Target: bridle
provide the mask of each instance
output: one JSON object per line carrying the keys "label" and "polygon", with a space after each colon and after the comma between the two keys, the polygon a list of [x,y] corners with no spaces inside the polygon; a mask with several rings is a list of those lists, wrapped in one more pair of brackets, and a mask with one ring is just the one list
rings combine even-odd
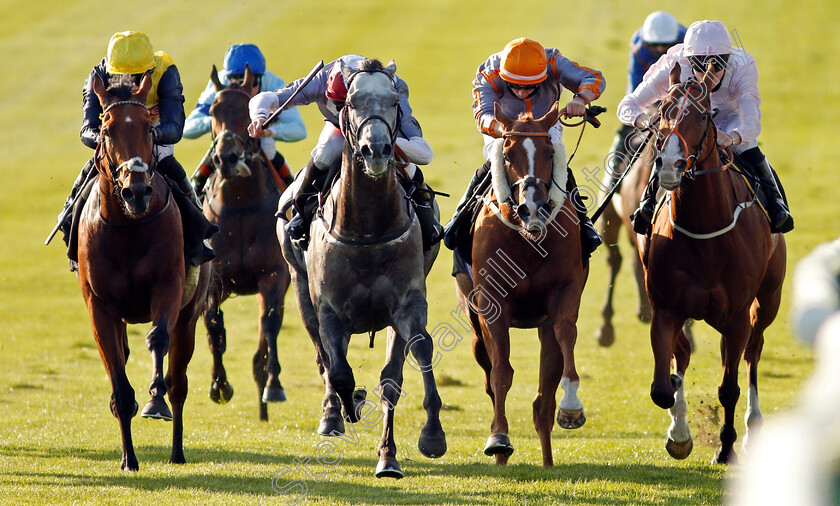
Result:
{"label": "bridle", "polygon": [[[378,120],[386,125],[392,145],[395,143],[398,134],[402,111],[398,102],[395,106],[397,110],[395,125],[391,125],[388,120],[380,115],[372,115],[365,118],[354,128],[348,120],[347,116],[353,107],[348,99],[339,114],[339,127],[344,137],[354,151],[354,157],[361,157],[361,153],[358,147],[358,132],[369,122]],[[393,76],[388,72],[384,70],[358,70],[353,72],[347,80],[346,87],[349,90],[354,79],[360,74],[365,73],[369,74],[380,73],[388,77],[389,82],[393,85]],[[391,157],[393,159],[393,150]]]}
{"label": "bridle", "polygon": [[[704,133],[694,153],[675,163],[676,168],[681,170],[682,174],[689,179],[693,180],[696,176],[720,172],[732,164],[734,157],[729,156],[729,162],[721,166],[708,169],[698,170],[699,166],[703,165],[715,151],[717,144],[717,129],[708,125],[712,122],[712,113],[708,111],[703,111],[701,118],[703,122],[703,129]],[[680,100],[673,129],[664,137],[660,139],[660,146],[664,146],[669,137],[673,135],[679,140],[684,154],[690,151],[687,142],[679,129],[682,119],[687,116],[687,107],[692,106],[697,107],[697,103],[689,100],[688,89]],[[697,81],[691,80],[683,82],[676,83],[668,88],[669,97],[673,89],[688,88],[703,93],[703,89]],[[713,137],[712,149],[703,157],[710,130]],[[663,108],[667,105],[667,101],[663,101],[659,108],[660,117],[665,118]],[[660,155],[656,159],[657,171],[662,165],[662,159]]]}
{"label": "bridle", "polygon": [[[256,159],[261,158],[261,154],[257,140],[249,136],[243,137],[228,129],[224,129],[214,136],[209,152],[213,153],[211,160],[218,168],[221,160],[216,150],[217,145],[224,140],[233,139],[237,145],[241,146],[241,150],[237,152],[237,160],[244,163],[250,162]],[[251,95],[243,89],[237,88],[226,88],[217,92],[213,105],[217,103],[219,96],[225,93],[232,92],[240,93],[245,96],[250,100]],[[250,148],[255,145],[255,149]]]}
{"label": "bridle", "polygon": [[[510,184],[511,191],[521,184],[523,191],[530,187],[532,187],[542,192],[547,202],[552,185],[553,186],[559,187],[554,179],[554,172],[553,168],[554,160],[552,157],[552,177],[551,182],[545,181],[544,179],[531,175],[523,177]],[[502,138],[506,139],[510,137],[527,137],[525,138],[535,137],[550,138],[551,134],[547,132],[529,132],[512,130],[504,133]],[[564,193],[566,189],[560,188]]]}
{"label": "bridle", "polygon": [[[119,181],[119,175],[123,169],[127,169],[131,172],[146,172],[150,171],[153,178],[155,173],[152,169],[154,162],[154,157],[153,155],[149,164],[145,163],[138,155],[117,165],[114,161],[106,148],[105,141],[105,136],[100,134],[97,150],[99,153],[98,159],[107,161],[108,174],[112,184],[118,192],[123,189]],[[146,115],[150,118],[146,105],[138,101],[132,100],[122,100],[111,104],[106,107],[100,116],[102,119],[113,107],[131,105],[140,107],[144,110]]]}

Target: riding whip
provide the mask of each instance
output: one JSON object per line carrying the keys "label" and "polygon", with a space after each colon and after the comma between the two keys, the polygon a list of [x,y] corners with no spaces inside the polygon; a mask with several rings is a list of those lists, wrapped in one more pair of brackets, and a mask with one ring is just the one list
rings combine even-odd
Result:
{"label": "riding whip", "polygon": [[283,104],[268,117],[263,121],[262,126],[263,129],[267,128],[270,124],[274,122],[280,114],[295,97],[314,77],[324,66],[323,60],[320,60],[305,78],[301,84]]}
{"label": "riding whip", "polygon": [[653,130],[650,130],[640,146],[636,151],[624,171],[607,194],[597,210],[593,214],[591,220],[594,223],[604,211],[609,204],[613,196],[619,187],[624,178],[629,172],[633,165],[644,150],[653,134]]}

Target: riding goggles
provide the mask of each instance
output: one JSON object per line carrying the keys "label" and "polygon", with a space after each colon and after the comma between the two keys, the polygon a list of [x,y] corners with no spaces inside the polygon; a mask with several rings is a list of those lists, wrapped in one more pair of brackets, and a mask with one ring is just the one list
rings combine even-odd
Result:
{"label": "riding goggles", "polygon": [[709,63],[711,63],[715,72],[718,72],[726,68],[729,56],[729,54],[719,54],[715,55],[693,55],[687,57],[693,70],[701,72],[705,72],[708,67]]}

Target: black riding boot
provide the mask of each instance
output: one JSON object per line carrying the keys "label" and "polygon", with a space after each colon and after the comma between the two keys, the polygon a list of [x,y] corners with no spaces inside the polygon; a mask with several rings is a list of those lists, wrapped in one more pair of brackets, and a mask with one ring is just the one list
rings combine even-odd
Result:
{"label": "black riding boot", "polygon": [[276,152],[275,156],[271,160],[272,165],[274,169],[288,188],[294,181],[294,177],[289,168],[284,157],[282,156],[280,152]]}
{"label": "black riding boot", "polygon": [[443,233],[443,229],[435,216],[434,207],[434,193],[431,188],[424,184],[424,178],[421,170],[417,167],[413,178],[409,183],[410,196],[421,227],[423,242],[423,250],[427,251],[435,244],[441,240]]}
{"label": "black riding boot", "polygon": [[572,173],[571,169],[567,169],[568,173],[567,190],[572,198],[572,202],[580,222],[581,238],[581,248],[584,259],[589,258],[591,254],[602,243],[602,239],[591,220],[587,214],[585,205],[580,195],[579,191],[574,191],[577,186]]}
{"label": "black riding boot", "polygon": [[290,220],[286,225],[285,229],[291,240],[292,244],[302,250],[306,250],[308,246],[309,236],[308,232],[313,212],[313,207],[306,205],[313,195],[317,195],[318,191],[314,184],[315,180],[324,175],[327,171],[316,166],[311,158],[301,171],[305,171],[301,177],[300,184],[293,198],[294,211]]}
{"label": "black riding boot", "polygon": [[72,186],[71,191],[65,202],[62,210],[57,217],[57,221],[60,222],[60,229],[63,234],[63,240],[67,246],[69,240],[69,235],[72,223],[73,212],[67,212],[68,208],[73,205],[81,188],[87,179],[93,167],[93,157],[86,162]]}
{"label": "black riding boot", "polygon": [[650,235],[652,228],[652,221],[656,206],[656,198],[659,188],[658,172],[653,171],[644,192],[638,208],[631,216],[634,230],[637,234],[646,235]]}
{"label": "black riding boot", "polygon": [[205,165],[208,166],[208,174],[212,174],[212,168],[209,168],[209,159],[200,168],[191,179],[193,190],[200,202],[203,202],[205,198],[205,188],[209,175],[204,175],[205,169],[204,170]]}
{"label": "black riding boot", "polygon": [[467,214],[463,214],[464,209],[474,196],[483,193],[489,185],[492,179],[489,176],[490,166],[490,162],[488,161],[477,170],[470,181],[466,190],[461,199],[457,205],[452,217],[449,221],[443,228],[443,241],[445,246],[451,250],[455,249],[458,232],[464,217]]}
{"label": "black riding boot", "polygon": [[[181,165],[171,154],[157,162],[156,169],[173,181],[186,198],[179,198],[176,194],[176,200],[182,200],[183,203],[179,205],[184,231],[184,241],[186,261],[196,267],[215,258],[215,253],[209,243],[208,239],[219,230],[218,226],[209,222],[202,212],[202,206],[188,176]],[[192,207],[190,210],[184,207]]]}
{"label": "black riding boot", "polygon": [[759,163],[755,164],[755,168],[760,184],[764,189],[769,199],[769,207],[768,212],[771,222],[771,232],[776,233],[786,233],[790,231],[794,228],[794,219],[790,213],[784,197],[780,182],[774,170],[767,160],[764,157]]}

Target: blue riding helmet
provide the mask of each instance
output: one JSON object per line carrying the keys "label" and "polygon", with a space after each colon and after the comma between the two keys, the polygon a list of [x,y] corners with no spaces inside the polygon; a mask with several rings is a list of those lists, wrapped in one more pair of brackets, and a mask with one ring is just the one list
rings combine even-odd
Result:
{"label": "blue riding helmet", "polygon": [[250,44],[235,44],[228,49],[225,55],[223,66],[228,73],[234,75],[244,75],[246,63],[250,66],[252,73],[259,75],[263,75],[266,70],[265,58],[260,50],[256,45]]}

